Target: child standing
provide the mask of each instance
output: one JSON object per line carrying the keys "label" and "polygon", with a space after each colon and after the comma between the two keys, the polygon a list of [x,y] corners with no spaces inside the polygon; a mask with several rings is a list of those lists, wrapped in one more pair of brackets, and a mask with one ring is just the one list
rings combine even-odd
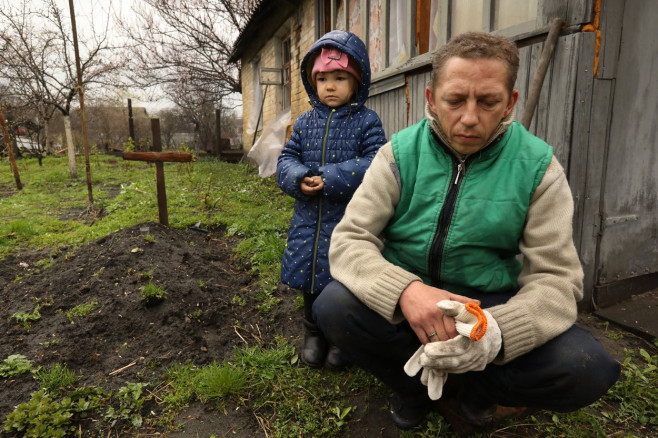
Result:
{"label": "child standing", "polygon": [[340,369],[346,365],[337,347],[328,346],[324,337],[315,324],[311,311],[314,300],[331,280],[328,262],[329,243],[333,229],[343,216],[347,204],[358,186],[377,151],[386,141],[381,121],[377,114],[365,106],[369,91],[371,71],[367,51],[364,43],[351,32],[334,30],[328,33],[315,42],[301,62],[301,77],[313,108],[296,118],[291,136],[278,158],[277,181],[283,191],[296,199],[294,210],[282,263],[281,280],[291,287],[302,291],[304,302],[304,345],[301,357],[304,363],[313,367],[320,367],[324,364],[333,369]]}

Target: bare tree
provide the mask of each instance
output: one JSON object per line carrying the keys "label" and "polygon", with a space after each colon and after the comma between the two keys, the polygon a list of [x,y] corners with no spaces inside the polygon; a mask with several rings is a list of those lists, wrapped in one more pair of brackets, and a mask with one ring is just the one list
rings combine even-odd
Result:
{"label": "bare tree", "polygon": [[[70,22],[55,0],[42,0],[38,2],[31,0],[0,0],[0,80],[4,79],[12,93],[27,106],[31,106],[38,115],[40,126],[45,130],[55,111],[59,111],[63,117],[69,153],[69,160],[71,177],[76,178],[75,161],[75,153],[70,126],[70,117],[73,100],[78,92],[77,79]],[[107,26],[103,31],[91,30],[91,37],[79,38],[83,84],[84,89],[117,84],[111,76],[122,67],[122,61],[112,57],[113,49],[108,40]],[[48,144],[47,134],[44,143]]]}
{"label": "bare tree", "polygon": [[190,108],[193,100],[195,106],[211,105],[215,107],[230,102],[229,95],[241,92],[239,67],[228,62],[235,39],[246,23],[257,2],[253,0],[144,0],[134,4],[130,20],[122,20],[122,26],[134,45],[132,50],[137,66],[133,79],[142,87],[160,86],[169,99],[182,108]]}

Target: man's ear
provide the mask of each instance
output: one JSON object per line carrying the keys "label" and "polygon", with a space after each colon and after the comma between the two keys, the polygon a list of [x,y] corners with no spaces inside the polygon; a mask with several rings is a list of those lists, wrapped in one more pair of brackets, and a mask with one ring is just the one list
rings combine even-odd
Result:
{"label": "man's ear", "polygon": [[437,114],[437,113],[433,97],[433,94],[431,86],[427,86],[425,94],[426,100],[428,102],[430,109],[432,113]]}
{"label": "man's ear", "polygon": [[519,94],[518,90],[514,89],[512,92],[507,106],[503,118],[507,117],[511,112],[515,105],[518,100]]}

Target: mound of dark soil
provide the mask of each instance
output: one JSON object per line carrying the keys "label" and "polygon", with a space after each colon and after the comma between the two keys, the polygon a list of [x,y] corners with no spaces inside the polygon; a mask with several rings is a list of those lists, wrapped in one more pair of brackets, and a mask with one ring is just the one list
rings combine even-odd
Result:
{"label": "mound of dark soil", "polygon": [[[13,354],[22,354],[39,366],[61,363],[83,377],[78,385],[99,385],[108,390],[116,389],[128,383],[154,379],[171,363],[191,362],[200,365],[229,358],[238,344],[268,344],[277,335],[283,335],[299,348],[301,344],[301,310],[295,308],[295,295],[283,286],[276,293],[281,302],[266,314],[258,311],[256,278],[245,264],[234,257],[232,250],[237,241],[225,236],[222,230],[199,231],[174,229],[153,222],[118,231],[68,253],[60,251],[55,256],[46,251],[32,252],[6,258],[0,262],[0,361]],[[166,433],[169,437],[228,436],[237,438],[265,436],[256,416],[243,407],[217,412],[195,403],[181,418],[183,431]],[[358,418],[352,418],[346,436],[359,437],[399,437],[400,433],[391,422],[385,398],[369,399],[357,394],[347,394]],[[31,375],[24,374],[12,379],[0,379],[0,422],[21,403],[28,401],[38,385]],[[583,315],[580,321],[595,333],[615,355],[621,358],[624,347],[634,348],[632,336],[622,341],[612,341],[603,335],[603,328],[593,316]],[[166,299],[157,305],[146,306],[140,298],[140,291],[150,282],[166,290]],[[40,316],[28,329],[13,318],[19,312],[32,313],[38,304]],[[94,302],[94,311],[83,317],[66,316],[73,307]],[[46,268],[44,260],[53,266]]]}
{"label": "mound of dark soil", "polygon": [[[247,342],[251,345],[270,342],[278,333],[297,343],[301,334],[301,312],[294,309],[294,294],[283,288],[277,292],[283,300],[265,315],[256,309],[255,276],[232,253],[235,241],[224,236],[222,230],[201,231],[173,229],[153,222],[118,231],[69,253],[60,252],[50,260],[53,266],[48,268],[41,266],[51,257],[46,250],[5,258],[0,265],[0,285],[2,292],[0,303],[0,361],[13,354],[22,354],[39,366],[62,363],[82,376],[81,385],[100,385],[108,391],[156,374],[173,362],[184,363],[190,361],[198,365],[229,358],[236,345]],[[18,404],[28,401],[32,392],[39,387],[30,375],[22,375],[12,380],[0,379],[0,423]],[[155,305],[146,306],[140,298],[141,289],[150,282],[166,291],[166,299]],[[19,312],[32,313],[38,304],[41,317],[27,328],[11,317]],[[86,316],[68,318],[67,313],[76,306],[94,303],[94,310]]]}

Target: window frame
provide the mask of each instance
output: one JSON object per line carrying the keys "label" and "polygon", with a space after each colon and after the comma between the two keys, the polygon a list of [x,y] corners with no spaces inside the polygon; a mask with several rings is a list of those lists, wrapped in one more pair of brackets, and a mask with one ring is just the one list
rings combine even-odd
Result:
{"label": "window frame", "polygon": [[280,43],[281,57],[281,110],[284,111],[291,108],[292,100],[292,42],[292,35],[289,33],[282,37]]}

